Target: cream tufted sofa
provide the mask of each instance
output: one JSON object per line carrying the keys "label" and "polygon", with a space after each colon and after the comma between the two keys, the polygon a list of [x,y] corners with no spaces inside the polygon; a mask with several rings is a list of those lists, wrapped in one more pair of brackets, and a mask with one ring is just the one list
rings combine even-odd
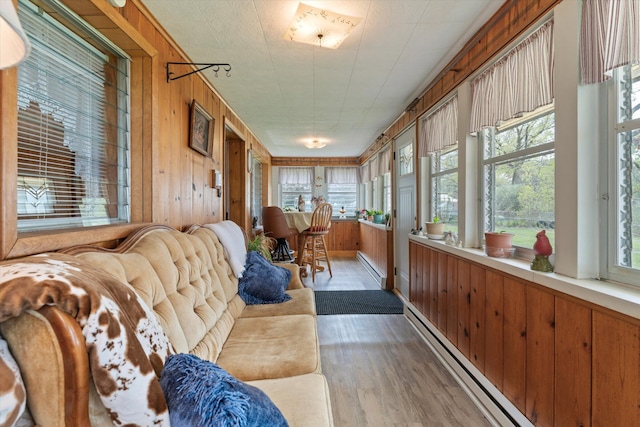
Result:
{"label": "cream tufted sofa", "polygon": [[[87,246],[69,249],[65,253],[108,272],[130,286],[155,314],[170,343],[177,353],[191,353],[216,363],[236,377],[263,390],[279,408],[291,426],[333,426],[328,386],[321,370],[313,290],[302,287],[296,265],[287,265],[293,272],[287,292],[292,296],[291,300],[281,304],[247,306],[238,295],[238,279],[234,276],[220,241],[214,232],[207,228],[196,226],[184,233],[164,226],[147,226],[135,233],[113,251]],[[40,426],[84,425],[105,426],[114,424],[99,397],[87,368],[86,351],[78,328],[73,319],[58,310],[46,307],[39,311],[30,311],[0,324],[0,332],[5,338],[20,367],[25,383],[30,413]]]}

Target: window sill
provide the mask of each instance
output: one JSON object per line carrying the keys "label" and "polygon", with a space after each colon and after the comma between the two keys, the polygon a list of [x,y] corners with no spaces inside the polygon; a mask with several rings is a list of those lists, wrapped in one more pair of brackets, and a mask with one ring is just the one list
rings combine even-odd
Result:
{"label": "window sill", "polygon": [[391,230],[391,227],[388,227],[384,224],[373,223],[373,222],[366,220],[362,219],[358,219],[358,221],[359,223],[364,224],[368,226],[382,230]]}
{"label": "window sill", "polygon": [[444,242],[431,240],[424,236],[409,235],[409,240],[456,256],[503,272],[519,278],[545,287],[615,311],[640,320],[640,289],[624,284],[593,279],[577,279],[555,273],[546,273],[531,270],[529,262],[517,259],[492,258],[486,255],[481,249],[473,248],[458,248],[444,244]]}

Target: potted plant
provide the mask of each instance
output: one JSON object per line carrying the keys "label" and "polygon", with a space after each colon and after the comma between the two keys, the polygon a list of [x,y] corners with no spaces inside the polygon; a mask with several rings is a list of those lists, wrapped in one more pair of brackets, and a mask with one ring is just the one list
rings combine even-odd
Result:
{"label": "potted plant", "polygon": [[368,209],[366,210],[367,220],[372,222],[373,220],[373,209]]}
{"label": "potted plant", "polygon": [[506,258],[512,256],[512,242],[513,234],[504,232],[485,232],[485,252],[491,257]]}
{"label": "potted plant", "polygon": [[264,233],[260,233],[255,235],[254,239],[248,239],[247,251],[255,251],[259,253],[264,256],[267,260],[272,261],[271,253],[271,249],[273,238],[267,237]]}
{"label": "potted plant", "polygon": [[441,219],[437,216],[435,216],[432,222],[426,222],[426,230],[428,235],[437,236],[442,236],[444,233],[444,223],[439,220]]}
{"label": "potted plant", "polygon": [[373,213],[373,222],[378,224],[382,224],[384,220],[384,215],[382,211],[380,210],[374,210]]}

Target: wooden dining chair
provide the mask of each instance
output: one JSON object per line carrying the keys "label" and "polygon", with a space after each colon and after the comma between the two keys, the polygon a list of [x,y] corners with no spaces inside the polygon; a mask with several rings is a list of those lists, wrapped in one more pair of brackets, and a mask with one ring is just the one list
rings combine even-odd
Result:
{"label": "wooden dining chair", "polygon": [[306,269],[306,265],[310,265],[312,276],[312,281],[315,282],[315,276],[316,270],[323,271],[324,267],[319,265],[322,261],[326,262],[331,278],[332,276],[331,266],[324,236],[328,234],[331,225],[332,209],[332,205],[328,203],[322,203],[314,210],[310,227],[306,230],[302,232],[302,261],[301,266]]}

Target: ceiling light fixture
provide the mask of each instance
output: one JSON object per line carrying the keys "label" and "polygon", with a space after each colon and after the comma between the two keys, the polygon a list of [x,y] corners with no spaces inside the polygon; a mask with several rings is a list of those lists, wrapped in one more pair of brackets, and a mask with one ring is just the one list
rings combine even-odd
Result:
{"label": "ceiling light fixture", "polygon": [[321,47],[336,49],[359,23],[361,18],[344,15],[304,4],[300,3],[292,21],[284,35],[284,39],[302,43],[317,44]]}
{"label": "ceiling light fixture", "polygon": [[312,140],[306,141],[304,143],[307,148],[312,149],[318,149],[322,148],[326,146],[326,142],[320,141],[316,139]]}

